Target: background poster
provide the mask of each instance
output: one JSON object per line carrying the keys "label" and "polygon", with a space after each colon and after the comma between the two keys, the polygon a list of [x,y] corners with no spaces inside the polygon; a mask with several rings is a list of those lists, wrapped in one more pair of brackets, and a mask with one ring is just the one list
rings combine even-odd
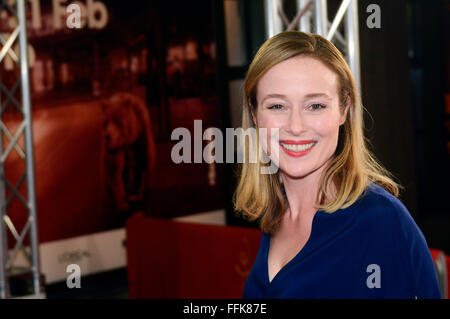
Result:
{"label": "background poster", "polygon": [[[178,142],[170,140],[170,133],[174,128],[183,127],[193,130],[194,119],[202,120],[203,129],[221,126],[216,90],[216,68],[214,28],[211,1],[136,1],[132,2],[87,0],[76,2],[81,10],[81,28],[68,28],[66,7],[73,2],[61,0],[28,0],[28,27],[31,91],[32,95],[37,205],[40,239],[42,243],[123,227],[127,218],[139,210],[150,216],[168,218],[223,208],[223,200],[219,185],[220,173],[213,164],[174,164],[170,158],[171,148]],[[11,184],[19,184],[25,163],[14,151],[5,164],[6,177]],[[15,86],[18,69],[7,57],[0,67],[1,82],[10,90]],[[6,210],[18,229],[24,226],[27,215],[17,197],[13,197]],[[2,119],[11,132],[15,132],[22,116],[11,101],[2,110]],[[0,32],[7,34],[14,28],[15,21],[2,12],[0,22]],[[26,196],[26,182],[19,187],[21,195]],[[0,99],[2,106],[7,97],[2,90]],[[15,90],[15,98],[20,99],[20,90]],[[10,141],[3,135],[4,148]],[[11,191],[7,189],[7,198],[11,196]]]}

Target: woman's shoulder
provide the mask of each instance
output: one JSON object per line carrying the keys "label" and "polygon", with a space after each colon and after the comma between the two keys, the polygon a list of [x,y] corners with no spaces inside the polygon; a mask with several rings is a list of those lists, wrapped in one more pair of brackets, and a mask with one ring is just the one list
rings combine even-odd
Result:
{"label": "woman's shoulder", "polygon": [[408,237],[417,235],[422,236],[421,232],[410,213],[404,204],[396,197],[379,185],[375,183],[371,183],[366,189],[358,203],[356,203],[355,207],[362,222],[368,222],[373,225],[377,225],[384,228],[389,228],[393,231],[397,231],[401,230],[404,236]]}
{"label": "woman's shoulder", "polygon": [[377,184],[372,182],[365,190],[358,201],[355,206],[360,209],[363,209],[368,212],[373,214],[377,214],[376,218],[384,217],[388,217],[393,214],[404,217],[411,216],[408,210],[402,202],[396,197],[390,193],[381,186]]}
{"label": "woman's shoulder", "polygon": [[364,234],[364,238],[372,242],[375,246],[380,248],[381,254],[386,257],[389,261],[383,269],[387,270],[396,268],[392,264],[397,263],[396,269],[403,269],[408,274],[408,279],[413,287],[413,296],[417,296],[420,298],[439,298],[439,291],[433,262],[425,237],[408,210],[400,200],[382,187],[374,183],[368,186],[358,202],[354,204],[355,213],[352,222],[357,225],[360,234]]}

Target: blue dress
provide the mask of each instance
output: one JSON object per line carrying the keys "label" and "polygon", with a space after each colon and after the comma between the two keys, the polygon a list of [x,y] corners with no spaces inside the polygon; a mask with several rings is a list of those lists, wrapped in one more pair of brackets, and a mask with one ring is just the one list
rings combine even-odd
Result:
{"label": "blue dress", "polygon": [[303,249],[280,270],[270,282],[268,275],[268,254],[271,236],[263,232],[258,253],[244,287],[243,298],[280,298],[303,299],[328,298],[441,298],[434,264],[424,236],[405,207],[399,200],[377,184],[371,183],[363,194],[353,205],[330,214],[319,210],[314,216],[310,236]]}

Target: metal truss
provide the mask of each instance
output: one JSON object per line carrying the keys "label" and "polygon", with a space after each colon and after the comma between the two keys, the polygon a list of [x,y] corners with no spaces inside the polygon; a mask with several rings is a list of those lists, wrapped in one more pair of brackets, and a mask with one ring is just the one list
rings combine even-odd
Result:
{"label": "metal truss", "polygon": [[[16,25],[6,39],[0,34],[0,68],[2,68],[5,57],[9,56],[18,68],[17,76],[11,89],[4,82],[0,77],[0,298],[9,298],[14,297],[11,293],[10,281],[13,276],[26,275],[32,275],[33,292],[27,292],[28,296],[40,298],[43,294],[40,273],[40,266],[35,192],[31,107],[29,76],[28,51],[26,28],[26,21],[25,0],[8,1],[0,0],[0,11],[2,19],[8,14],[8,21],[13,21],[12,25]],[[6,163],[14,150],[20,159],[24,161],[25,168],[17,182],[7,180]],[[26,222],[21,230],[16,227],[12,216],[8,216],[8,209],[14,198],[20,203],[28,214]],[[21,120],[14,133],[9,130],[5,122],[5,112],[8,106],[18,112]],[[17,260],[18,252],[23,252],[27,266],[19,266]],[[20,187],[26,180],[26,196],[21,196]],[[13,46],[17,40],[19,45],[19,54],[14,53]],[[21,99],[16,99],[16,92],[20,87]],[[28,238],[31,247],[26,248],[24,242]],[[24,150],[19,142],[24,139]],[[13,242],[7,242],[12,236]],[[13,248],[9,251],[10,243]],[[2,25],[6,25],[4,19]]]}
{"label": "metal truss", "polygon": [[[343,0],[340,5],[335,16],[331,22],[328,19],[327,0],[297,0],[297,7],[298,13],[292,21],[288,21],[282,7],[282,0],[265,0],[266,37],[269,38],[276,34],[286,30],[293,30],[297,28],[301,31],[309,33],[316,33],[326,38],[336,44],[346,58],[356,83],[359,92],[361,92],[360,80],[360,61],[358,15],[358,5],[357,0]],[[344,21],[344,34],[339,33],[339,27]]]}

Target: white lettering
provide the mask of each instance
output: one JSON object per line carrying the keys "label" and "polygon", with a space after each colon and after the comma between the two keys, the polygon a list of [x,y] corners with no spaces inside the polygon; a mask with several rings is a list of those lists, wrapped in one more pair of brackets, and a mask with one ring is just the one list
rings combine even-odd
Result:
{"label": "white lettering", "polygon": [[81,274],[81,270],[79,265],[75,264],[69,264],[66,269],[66,272],[71,273],[67,278],[66,283],[68,288],[72,289],[73,288],[81,288],[81,277],[80,279]]}
{"label": "white lettering", "polygon": [[80,29],[81,27],[81,9],[79,5],[75,4],[70,4],[67,8],[66,12],[70,15],[67,18],[66,23],[67,27],[71,29],[75,28]]}
{"label": "white lettering", "polygon": [[[237,140],[236,152],[237,156],[237,163],[243,163],[248,160],[251,163],[257,163],[258,159],[263,164],[270,164],[261,166],[260,174],[272,174],[278,172],[279,154],[279,135],[278,128],[271,128],[269,137],[267,128],[258,128],[258,135],[254,127],[244,129],[240,127],[238,128],[226,128],[226,163],[235,163],[235,136]],[[224,162],[223,144],[223,133],[217,128],[209,128],[202,134],[202,120],[194,120],[194,163],[202,163],[202,159],[208,164]],[[182,137],[181,141],[173,146],[171,152],[171,158],[174,163],[191,163],[191,132],[186,128],[180,128],[173,129],[171,136],[171,140],[178,140]],[[209,141],[202,151],[202,145],[204,140]]]}
{"label": "white lettering", "polygon": [[368,4],[366,11],[367,13],[371,13],[368,17],[366,21],[367,27],[371,29],[376,28],[381,28],[381,10],[379,5],[377,4],[370,4],[369,6]]}
{"label": "white lettering", "polygon": [[211,142],[207,144],[203,151],[203,158],[206,163],[210,164],[214,162],[219,163],[223,163],[223,137],[221,131],[217,128],[211,128],[206,129],[203,135],[203,140],[211,140],[213,135],[215,137]]}
{"label": "white lettering", "polygon": [[368,264],[366,271],[368,273],[372,273],[368,277],[366,281],[367,287],[371,289],[376,288],[381,288],[381,269],[379,265],[375,264],[370,264],[369,266]]}
{"label": "white lettering", "polygon": [[[171,135],[171,140],[179,140],[181,135],[182,140],[175,145],[173,147],[171,151],[171,158],[174,163],[178,164],[182,162],[185,163],[191,163],[191,136],[189,130],[186,128],[176,128]],[[180,154],[180,150],[182,150],[183,154]]]}
{"label": "white lettering", "polygon": [[190,303],[190,305],[185,305],[183,308],[183,313],[188,314],[197,313],[195,314],[203,313],[201,314],[206,313],[211,314],[211,316],[212,318],[215,314],[218,307],[219,306],[201,306],[193,305],[193,303]]}

